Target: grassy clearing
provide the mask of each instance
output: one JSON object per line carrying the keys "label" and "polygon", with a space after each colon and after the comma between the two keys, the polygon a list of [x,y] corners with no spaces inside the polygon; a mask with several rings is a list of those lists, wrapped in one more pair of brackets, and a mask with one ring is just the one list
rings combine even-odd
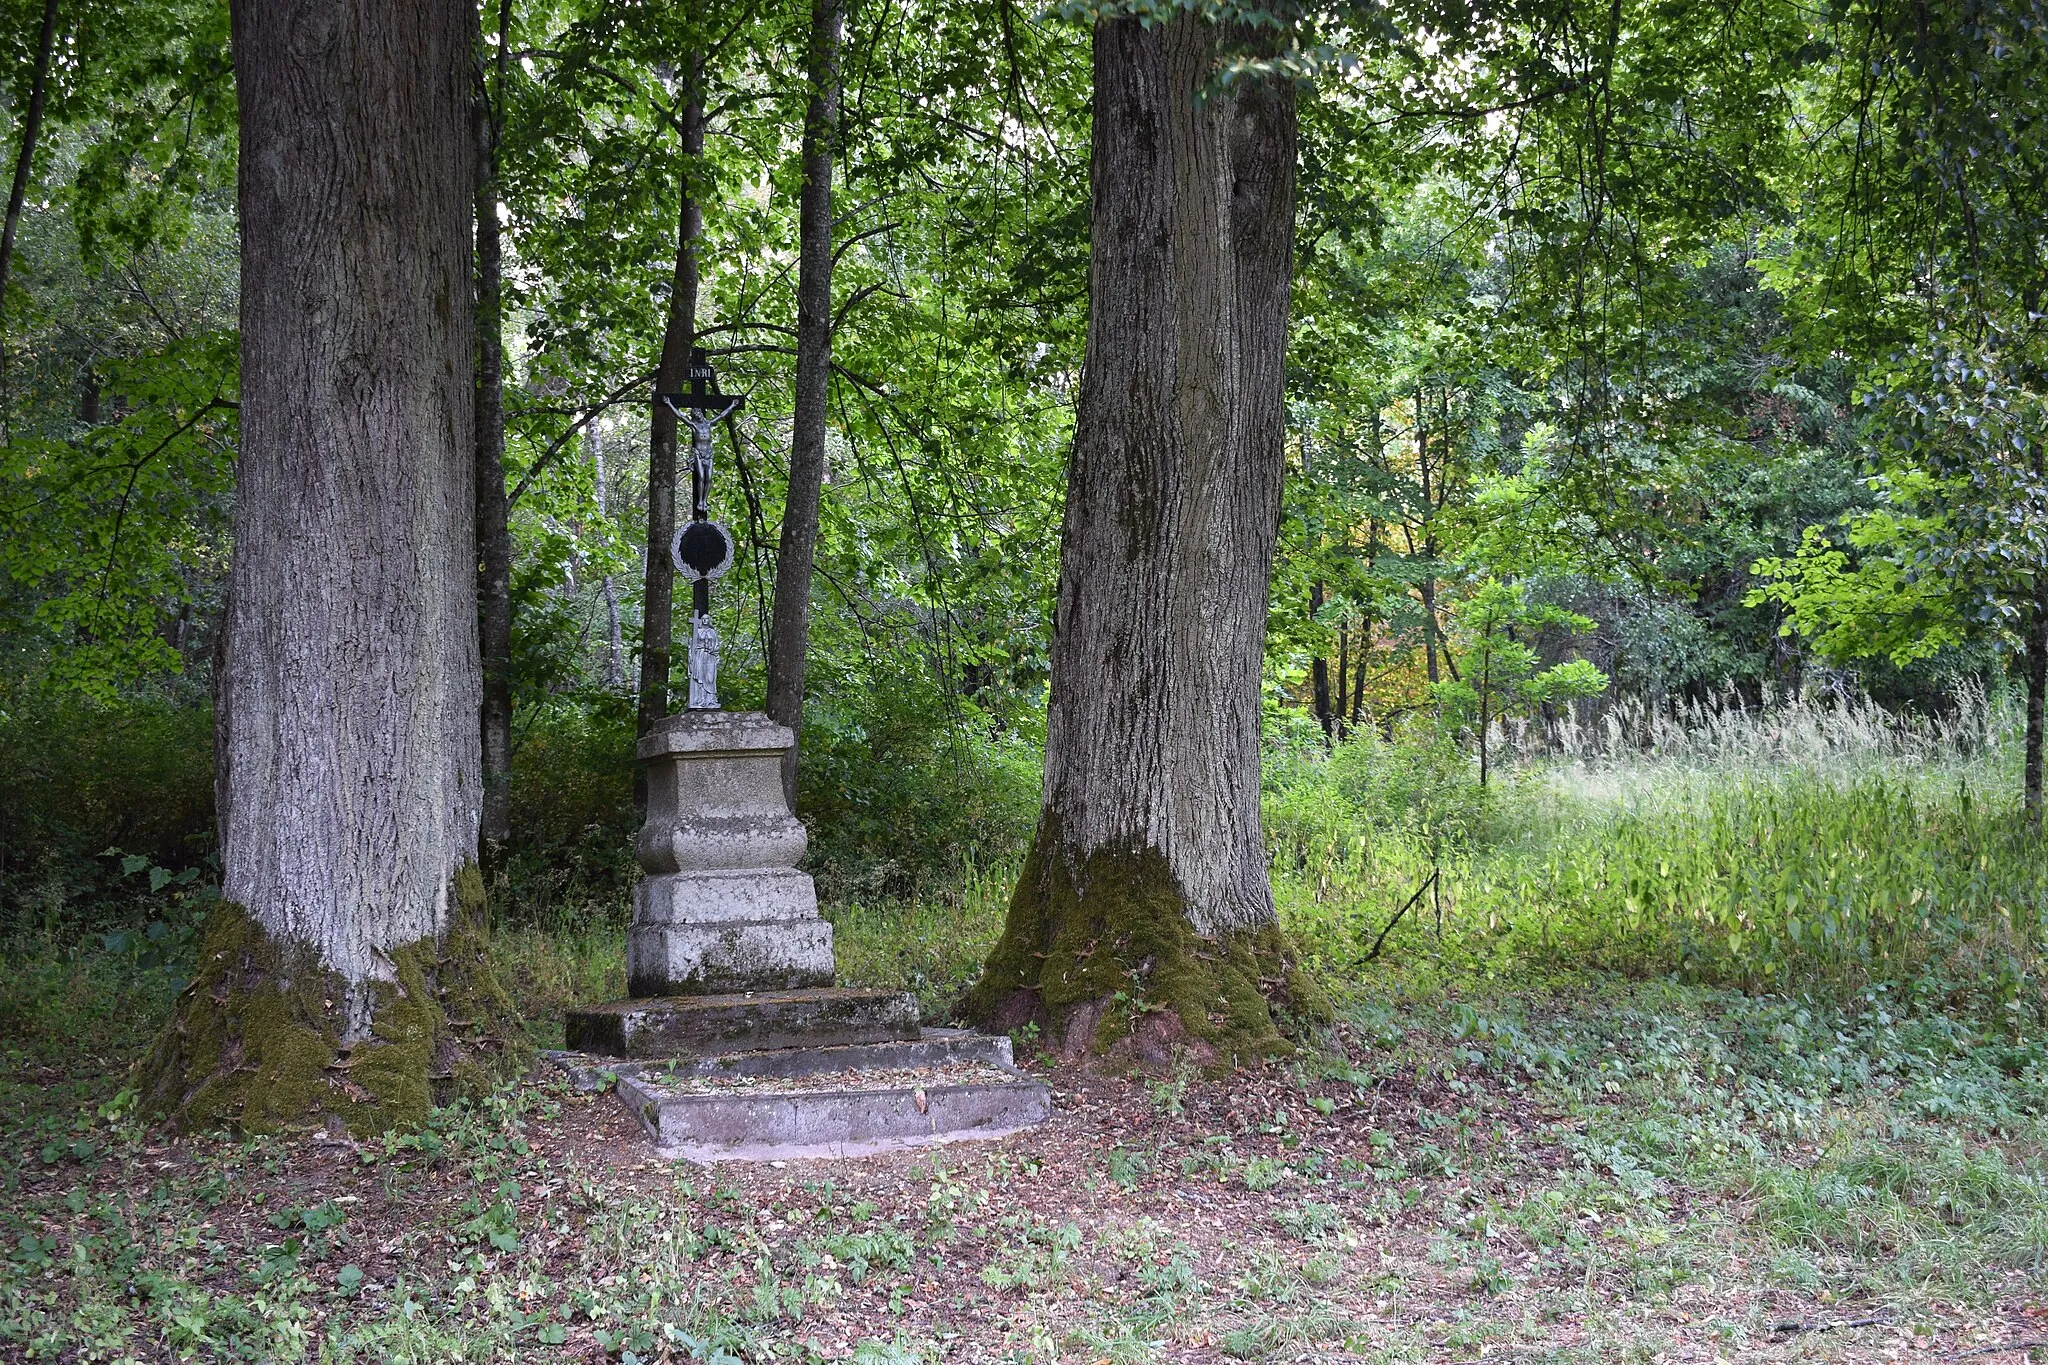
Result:
{"label": "grassy clearing", "polygon": [[[2048,903],[2048,848],[2020,819],[2012,716],[1976,709],[1940,728],[1897,721],[1875,708],[1796,704],[1770,715],[1703,713],[1690,733],[1641,717],[1634,732],[1616,722],[1601,745],[1565,733],[1562,755],[1482,792],[1469,782],[1463,755],[1431,736],[1365,737],[1325,759],[1318,750],[1282,754],[1269,773],[1267,812],[1279,894],[1289,926],[1336,980],[1371,979],[1363,955],[1412,892],[1440,869],[1440,888],[1395,928],[1383,953],[1439,961],[1450,971],[1523,975],[1596,970],[1848,999],[1871,984],[1891,982],[1933,1005],[1988,1016],[2011,1010],[2042,1022],[2039,957]],[[1450,932],[1436,936],[1438,906]]]}
{"label": "grassy clearing", "polygon": [[[110,1084],[84,1071],[64,1098],[10,1095],[0,1253],[0,1348],[28,1359],[999,1360],[1450,1359],[1861,1359],[1914,1345],[1951,1349],[2020,1339],[2043,1292],[2048,1180],[2043,1163],[2048,1054],[1940,1015],[1900,1016],[1878,995],[1845,1009],[1674,983],[1585,978],[1574,999],[1474,992],[1427,1007],[1397,991],[1355,999],[1321,1054],[1215,1084],[1189,1074],[1127,1082],[1052,1071],[1063,1111],[1049,1128],[999,1144],[911,1157],[702,1171],[644,1163],[630,1120],[612,1101],[533,1082],[380,1142],[196,1139],[163,1146],[113,1106],[72,1109]],[[1823,1335],[1781,1327],[1882,1319]]]}
{"label": "grassy clearing", "polygon": [[[1217,1083],[1189,1074],[1116,1081],[1051,1070],[1062,1113],[1037,1134],[926,1156],[701,1172],[642,1164],[642,1140],[610,1097],[573,1097],[541,1078],[382,1142],[158,1140],[123,1112],[119,1079],[175,993],[179,965],[146,941],[14,944],[0,1005],[0,1354],[31,1359],[1134,1361],[1244,1359],[1855,1359],[2036,1340],[2048,1278],[2048,1063],[2036,971],[2043,860],[2002,805],[2009,756],[1997,742],[1962,748],[1815,713],[1770,734],[1726,723],[1699,752],[1583,753],[1475,798],[1449,749],[1410,739],[1276,761],[1269,799],[1280,906],[1340,1000],[1343,1021],[1304,1058]],[[910,987],[935,1015],[964,987],[1000,925],[1008,874],[996,867],[908,899],[847,897],[829,907],[847,981]],[[560,1008],[623,989],[619,925],[499,935],[499,964],[544,1044],[558,1037]],[[1445,868],[1443,919],[1428,898],[1364,961],[1388,918],[1432,866]]]}

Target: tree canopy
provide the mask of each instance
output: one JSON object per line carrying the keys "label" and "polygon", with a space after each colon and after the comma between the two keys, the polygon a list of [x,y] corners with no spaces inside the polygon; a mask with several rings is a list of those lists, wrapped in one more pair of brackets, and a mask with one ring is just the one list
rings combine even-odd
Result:
{"label": "tree canopy", "polygon": [[[1491,656],[1472,604],[1495,583],[1588,629],[1514,629],[1539,672],[1583,657],[1616,695],[1655,699],[1849,685],[1890,702],[1939,708],[1960,688],[2026,686],[2041,542],[2043,9],[2029,0],[1700,7],[1532,0],[1485,11],[1454,2],[1215,11],[1248,34],[1215,68],[1216,89],[1276,74],[1297,82],[1302,136],[1287,371],[1287,479],[1264,672],[1268,712],[1313,714],[1331,734],[1437,706]],[[835,189],[834,336],[807,691],[824,765],[835,736],[1010,736],[1033,744],[1043,726],[1061,504],[1087,312],[1090,25],[1108,9],[872,2],[847,7]],[[741,540],[716,606],[734,700],[759,701],[789,449],[808,6],[751,4],[717,11],[584,0],[512,1],[480,13],[477,70],[499,119],[497,213],[504,234],[515,747],[564,718],[617,716],[638,635],[648,389],[668,300],[680,186],[703,206],[698,334],[729,388],[750,392],[716,510]],[[220,607],[236,446],[234,88],[222,5],[61,4],[3,321],[0,623],[15,689],[113,698],[203,682]],[[27,107],[43,7],[16,3],[2,22],[10,108]],[[702,154],[685,155],[680,110],[694,93],[706,112]]]}

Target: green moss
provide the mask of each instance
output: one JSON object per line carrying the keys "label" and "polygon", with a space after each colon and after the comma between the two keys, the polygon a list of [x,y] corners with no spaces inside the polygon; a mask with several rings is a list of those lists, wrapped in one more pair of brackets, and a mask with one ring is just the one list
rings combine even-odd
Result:
{"label": "green moss", "polygon": [[1278,1026],[1328,1018],[1330,1006],[1322,992],[1298,967],[1291,947],[1276,923],[1206,939],[1187,920],[1185,896],[1157,849],[1099,849],[1075,871],[1060,847],[1057,824],[1048,818],[1041,826],[1013,896],[1004,931],[981,979],[961,1004],[964,1016],[1004,1031],[1035,1021],[1055,1048],[1069,1056],[1095,1054],[1154,1065],[1184,1048],[1212,1068],[1228,1068],[1255,1057],[1287,1054],[1293,1048]]}
{"label": "green moss", "polygon": [[471,864],[454,878],[456,912],[446,933],[393,951],[393,980],[368,983],[369,1035],[349,1045],[342,1041],[349,986],[305,945],[276,940],[239,906],[223,905],[209,920],[195,972],[152,1050],[137,1066],[136,1085],[145,1107],[182,1129],[234,1128],[258,1133],[339,1121],[358,1136],[423,1121],[435,1103],[482,1091],[515,1060],[520,1035],[514,1010],[492,972],[486,948],[482,878]]}

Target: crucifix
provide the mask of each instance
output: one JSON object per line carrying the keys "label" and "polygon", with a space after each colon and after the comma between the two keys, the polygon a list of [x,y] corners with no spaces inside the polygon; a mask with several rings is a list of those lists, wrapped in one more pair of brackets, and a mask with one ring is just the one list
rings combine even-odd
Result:
{"label": "crucifix", "polygon": [[713,459],[712,431],[716,424],[744,405],[744,396],[730,396],[717,392],[715,376],[703,349],[692,349],[688,392],[656,395],[691,432],[691,463],[692,517],[677,529],[669,550],[677,572],[692,585],[691,627],[688,642],[689,710],[719,710],[716,684],[720,645],[710,612],[710,584],[730,569],[735,545],[729,530],[709,517],[709,501]]}

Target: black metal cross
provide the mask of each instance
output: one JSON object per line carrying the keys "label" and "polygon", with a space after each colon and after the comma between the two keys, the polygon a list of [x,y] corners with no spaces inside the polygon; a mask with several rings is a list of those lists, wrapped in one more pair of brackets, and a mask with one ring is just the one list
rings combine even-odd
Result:
{"label": "black metal cross", "polygon": [[[705,439],[710,425],[744,406],[744,395],[726,395],[717,391],[715,374],[703,348],[692,348],[688,391],[679,393],[657,393],[657,398],[680,417],[686,409],[694,415],[687,420],[693,434],[693,457],[698,454],[697,446],[709,446]],[[691,465],[693,520],[701,521],[708,518],[709,475],[708,460],[694,457]]]}

